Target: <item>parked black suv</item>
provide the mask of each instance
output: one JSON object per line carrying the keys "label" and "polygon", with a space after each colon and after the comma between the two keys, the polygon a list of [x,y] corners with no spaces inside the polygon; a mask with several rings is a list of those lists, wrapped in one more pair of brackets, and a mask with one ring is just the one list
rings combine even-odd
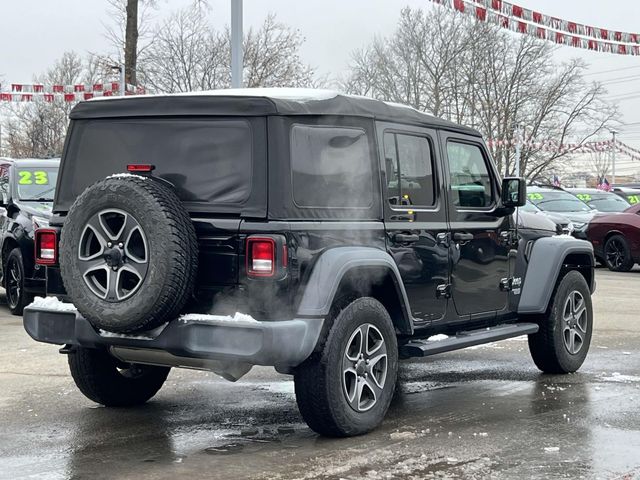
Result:
{"label": "parked black suv", "polygon": [[50,217],[57,178],[59,160],[37,160],[33,159],[13,160],[4,159],[0,163],[0,227],[2,260],[0,264],[2,275],[2,286],[6,289],[7,304],[14,315],[22,315],[24,307],[30,303],[35,295],[42,295],[46,293],[44,269],[34,263],[34,232],[37,228],[47,226]]}
{"label": "parked black suv", "polygon": [[[527,198],[523,179],[506,179],[501,182],[479,133],[403,106],[322,91],[250,90],[89,101],[73,109],[50,229],[38,231],[40,260],[59,265],[64,286],[75,307],[46,298],[25,309],[24,326],[34,340],[63,345],[74,380],[86,397],[111,407],[147,402],[163,384],[171,366],[208,369],[234,381],[255,365],[268,365],[293,376],[300,413],[314,431],[331,436],[358,435],[380,424],[394,394],[399,358],[420,357],[526,334],[535,364],[545,372],[562,373],[577,371],[586,357],[592,331],[593,252],[590,243],[556,234],[554,224],[541,218],[529,225],[511,215]],[[442,341],[427,340],[436,333],[450,336]]]}

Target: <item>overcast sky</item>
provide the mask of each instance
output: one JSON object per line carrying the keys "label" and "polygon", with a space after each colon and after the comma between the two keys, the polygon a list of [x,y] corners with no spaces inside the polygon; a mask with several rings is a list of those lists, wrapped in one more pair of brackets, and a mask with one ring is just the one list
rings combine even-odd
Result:
{"label": "overcast sky", "polygon": [[[107,0],[24,0],[18,1],[0,0],[0,76],[4,77],[3,85],[31,81],[34,74],[42,72],[66,50],[101,52],[109,48],[103,33],[107,7]],[[305,60],[321,72],[336,76],[346,68],[351,51],[364,45],[376,35],[386,35],[393,31],[401,8],[406,5],[427,8],[437,8],[427,0],[244,0],[245,26],[259,25],[268,13],[275,12],[281,21],[299,29],[306,39],[302,54]],[[514,2],[550,15],[614,30],[640,31],[640,3],[636,0],[620,0],[606,2],[602,0],[514,0]],[[562,47],[557,54],[559,61],[580,55],[590,65],[591,79],[607,82],[620,81],[606,86],[613,97],[632,92],[640,95],[640,57],[626,57]],[[621,101],[622,121],[630,124],[620,137],[640,148],[640,99]],[[230,0],[209,0],[212,23],[221,27],[230,21]],[[192,0],[159,0],[158,18],[188,4]],[[604,71],[623,68],[628,70],[597,74]]]}

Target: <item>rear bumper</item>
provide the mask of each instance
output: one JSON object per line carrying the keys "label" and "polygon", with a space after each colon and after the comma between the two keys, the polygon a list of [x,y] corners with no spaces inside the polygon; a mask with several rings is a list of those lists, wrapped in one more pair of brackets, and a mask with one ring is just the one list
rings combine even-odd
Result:
{"label": "rear bumper", "polygon": [[119,335],[97,331],[86,319],[76,312],[67,312],[27,307],[23,316],[24,328],[31,337],[39,342],[95,348],[110,348],[114,354],[124,360],[130,358],[143,359],[139,362],[210,369],[205,362],[194,362],[193,359],[212,360],[224,365],[263,365],[286,369],[300,364],[312,353],[320,336],[323,323],[323,318],[312,318],[244,323],[219,321],[187,321],[175,320],[168,323],[159,333],[156,329],[153,334]]}

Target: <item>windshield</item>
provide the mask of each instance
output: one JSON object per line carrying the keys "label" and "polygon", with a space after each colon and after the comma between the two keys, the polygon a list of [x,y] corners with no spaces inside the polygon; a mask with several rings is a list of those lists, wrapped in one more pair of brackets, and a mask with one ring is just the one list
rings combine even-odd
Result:
{"label": "windshield", "polygon": [[16,166],[16,180],[18,195],[18,199],[24,201],[33,201],[52,202],[54,197],[58,173],[58,167],[24,167]]}
{"label": "windshield", "polygon": [[568,192],[560,191],[545,192],[530,192],[528,195],[529,200],[536,206],[543,211],[560,212],[588,212],[592,209],[586,204]]}
{"label": "windshield", "polygon": [[640,203],[640,194],[632,193],[628,194],[625,194],[626,199],[631,205],[635,205]]}
{"label": "windshield", "polygon": [[583,199],[589,206],[602,212],[621,212],[627,209],[630,205],[626,200],[614,194],[590,194],[588,199]]}

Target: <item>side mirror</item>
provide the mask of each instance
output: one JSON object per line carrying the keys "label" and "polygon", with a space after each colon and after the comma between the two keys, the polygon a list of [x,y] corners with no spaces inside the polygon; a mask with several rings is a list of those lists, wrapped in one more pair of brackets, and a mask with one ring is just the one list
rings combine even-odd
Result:
{"label": "side mirror", "polygon": [[502,191],[501,198],[503,207],[520,207],[525,205],[527,197],[526,190],[526,183],[523,178],[515,177],[511,177],[509,178],[504,178],[502,182]]}

